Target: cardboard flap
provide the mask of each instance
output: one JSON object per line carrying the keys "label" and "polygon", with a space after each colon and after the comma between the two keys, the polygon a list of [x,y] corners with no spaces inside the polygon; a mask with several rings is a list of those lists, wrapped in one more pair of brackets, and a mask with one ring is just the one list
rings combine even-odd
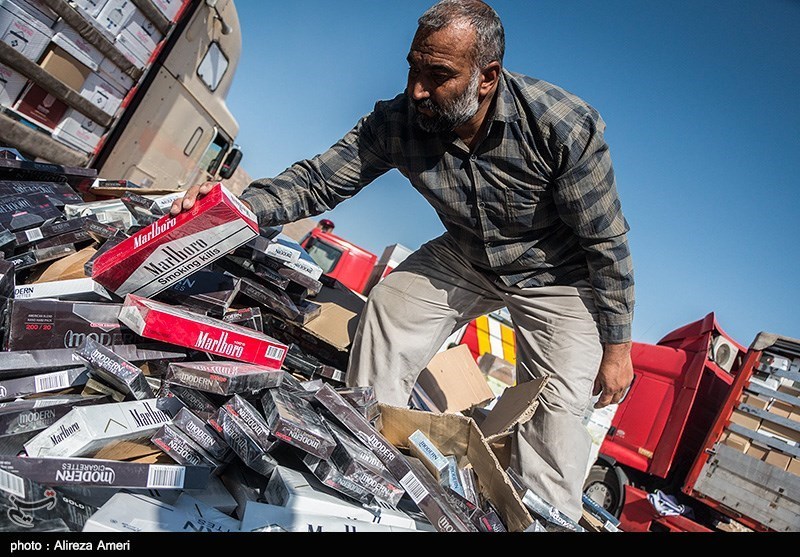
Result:
{"label": "cardboard flap", "polygon": [[364,300],[355,293],[344,287],[323,287],[318,294],[309,299],[321,306],[320,314],[302,327],[339,350],[348,350],[354,336],[360,314],[364,305]]}
{"label": "cardboard flap", "polygon": [[480,424],[479,428],[488,440],[507,433],[516,423],[523,423],[530,419],[538,406],[538,396],[549,378],[543,377],[524,382],[513,387],[506,388],[484,420]]}
{"label": "cardboard flap", "polygon": [[440,411],[447,413],[463,412],[475,406],[481,406],[496,398],[489,386],[478,365],[473,358],[468,345],[460,344],[435,355],[419,376],[417,382]]}

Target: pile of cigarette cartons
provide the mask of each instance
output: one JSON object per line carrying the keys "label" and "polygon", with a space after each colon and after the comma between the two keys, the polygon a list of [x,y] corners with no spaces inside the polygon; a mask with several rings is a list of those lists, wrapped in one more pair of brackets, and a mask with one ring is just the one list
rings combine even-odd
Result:
{"label": "pile of cigarette cartons", "polygon": [[[248,209],[220,183],[190,210],[174,217],[167,214],[174,195],[146,195],[129,189],[119,196],[84,202],[64,178],[64,167],[38,166],[35,175],[20,173],[0,183],[0,250],[0,303],[3,312],[0,360],[0,511],[0,531],[113,532],[339,532],[522,532],[537,524],[523,493],[511,480],[493,446],[521,416],[530,415],[542,383],[518,386],[481,417],[481,429],[471,416],[381,406],[371,387],[345,387],[344,375],[350,343],[363,300],[324,274],[298,243],[282,235],[280,227],[262,228]],[[443,366],[464,357],[458,350],[439,357],[430,367],[432,385],[445,383]],[[472,401],[484,405],[490,398],[485,389],[476,388]],[[455,412],[470,409],[469,397],[460,399]],[[53,500],[47,505],[37,505],[45,494]]]}

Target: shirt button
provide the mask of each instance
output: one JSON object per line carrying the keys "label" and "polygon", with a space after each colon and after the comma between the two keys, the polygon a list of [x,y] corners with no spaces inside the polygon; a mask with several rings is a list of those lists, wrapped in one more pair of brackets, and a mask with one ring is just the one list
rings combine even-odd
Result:
{"label": "shirt button", "polygon": [[477,203],[480,208],[485,208],[485,202],[481,201]]}
{"label": "shirt button", "polygon": [[473,155],[470,155],[470,160],[474,162],[475,161],[477,160],[477,156],[475,154],[471,154]]}

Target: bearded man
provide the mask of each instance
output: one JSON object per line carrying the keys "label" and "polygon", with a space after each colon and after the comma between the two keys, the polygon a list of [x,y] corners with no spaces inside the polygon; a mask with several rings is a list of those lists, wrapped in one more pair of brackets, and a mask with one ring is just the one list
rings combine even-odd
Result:
{"label": "bearded man", "polygon": [[[558,86],[504,69],[505,36],[501,20],[493,9],[480,0],[441,0],[421,15],[407,58],[409,66],[406,90],[393,99],[375,103],[374,110],[325,153],[295,164],[274,178],[254,180],[241,195],[264,226],[283,224],[326,212],[390,170],[397,168],[434,208],[447,231],[421,246],[370,292],[352,345],[346,379],[348,386],[373,386],[380,402],[406,407],[418,376],[452,332],[477,317],[507,306],[515,329],[517,383],[547,377],[535,414],[512,431],[511,466],[534,492],[577,522],[582,512],[581,496],[592,441],[581,419],[594,394],[596,409],[621,401],[634,375],[630,356],[634,295],[633,267],[627,239],[628,225],[622,213],[602,118],[592,106]],[[172,214],[191,208],[197,196],[208,192],[210,184],[192,187],[171,209]]]}

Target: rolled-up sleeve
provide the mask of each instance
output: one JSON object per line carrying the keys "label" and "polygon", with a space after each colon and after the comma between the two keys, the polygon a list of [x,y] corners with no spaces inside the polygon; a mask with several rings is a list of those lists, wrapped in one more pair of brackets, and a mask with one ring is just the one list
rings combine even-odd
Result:
{"label": "rolled-up sleeve", "polygon": [[627,237],[629,226],[623,214],[616,186],[615,176],[608,146],[603,135],[605,125],[598,115],[589,113],[573,128],[564,144],[561,154],[562,171],[557,177],[554,195],[560,218],[574,231],[585,254],[589,269],[590,280],[599,314],[601,341],[605,343],[620,343],[630,341],[635,298],[633,265]]}

